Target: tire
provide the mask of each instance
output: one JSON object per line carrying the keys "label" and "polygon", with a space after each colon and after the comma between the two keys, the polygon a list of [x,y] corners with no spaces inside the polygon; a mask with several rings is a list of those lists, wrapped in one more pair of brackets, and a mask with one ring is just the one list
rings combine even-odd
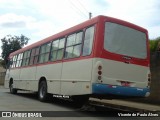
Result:
{"label": "tire", "polygon": [[17,89],[13,88],[13,82],[11,82],[9,86],[10,90],[10,93],[13,94],[17,94]]}
{"label": "tire", "polygon": [[41,81],[43,82],[40,82],[38,93],[38,97],[41,102],[45,102],[47,99],[47,83],[45,81]]}

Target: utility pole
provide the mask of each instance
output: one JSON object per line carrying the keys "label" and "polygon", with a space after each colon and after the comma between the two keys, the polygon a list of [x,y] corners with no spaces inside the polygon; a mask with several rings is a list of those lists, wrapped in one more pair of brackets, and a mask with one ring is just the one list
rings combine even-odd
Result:
{"label": "utility pole", "polygon": [[89,13],[89,19],[93,18],[92,17],[92,13],[90,11]]}

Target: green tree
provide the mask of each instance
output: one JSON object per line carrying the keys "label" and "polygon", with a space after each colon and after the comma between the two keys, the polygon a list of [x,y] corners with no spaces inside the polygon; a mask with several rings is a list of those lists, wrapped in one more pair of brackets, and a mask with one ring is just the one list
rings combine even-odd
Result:
{"label": "green tree", "polygon": [[160,42],[160,37],[155,38],[157,39],[151,39],[149,42],[150,46],[150,50],[151,52],[155,52],[156,51],[158,47],[158,43]]}
{"label": "green tree", "polygon": [[1,55],[3,59],[4,60],[0,63],[4,66],[3,67],[7,64],[8,60],[8,58],[9,54],[17,50],[22,48],[22,47],[28,43],[29,39],[29,38],[21,34],[22,35],[18,36],[13,35],[15,36],[9,35],[8,35],[1,39],[2,44],[1,49],[2,47],[2,51]]}

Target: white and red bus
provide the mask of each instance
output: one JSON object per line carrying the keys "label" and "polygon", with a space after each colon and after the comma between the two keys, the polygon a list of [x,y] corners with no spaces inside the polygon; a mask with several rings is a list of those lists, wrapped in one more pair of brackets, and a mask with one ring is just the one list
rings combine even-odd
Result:
{"label": "white and red bus", "polygon": [[92,19],[77,25],[40,41],[21,49],[14,52],[9,55],[10,64],[7,70],[5,80],[5,87],[10,89],[10,93],[17,93],[17,90],[27,90],[34,91],[38,92],[39,100],[44,101],[48,94],[64,95],[73,96],[73,98],[81,98],[88,99],[89,96],[99,96],[108,95],[145,97],[149,96],[150,92],[150,72],[149,68],[150,64],[149,53],[148,34],[147,30],[143,28],[125,21],[105,16],[99,16]]}

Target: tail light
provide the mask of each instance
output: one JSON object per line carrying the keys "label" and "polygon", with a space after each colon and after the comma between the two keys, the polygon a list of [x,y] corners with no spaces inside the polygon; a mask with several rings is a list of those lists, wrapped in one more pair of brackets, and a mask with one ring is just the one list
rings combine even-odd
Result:
{"label": "tail light", "polygon": [[98,66],[98,70],[102,70],[102,66]]}
{"label": "tail light", "polygon": [[102,66],[100,64],[98,67],[98,79],[100,82],[104,82],[102,80],[102,75],[101,77],[102,73]]}
{"label": "tail light", "polygon": [[148,76],[148,83],[147,87],[150,88],[151,82],[151,73],[149,73]]}
{"label": "tail light", "polygon": [[98,71],[98,75],[102,75],[102,71]]}

